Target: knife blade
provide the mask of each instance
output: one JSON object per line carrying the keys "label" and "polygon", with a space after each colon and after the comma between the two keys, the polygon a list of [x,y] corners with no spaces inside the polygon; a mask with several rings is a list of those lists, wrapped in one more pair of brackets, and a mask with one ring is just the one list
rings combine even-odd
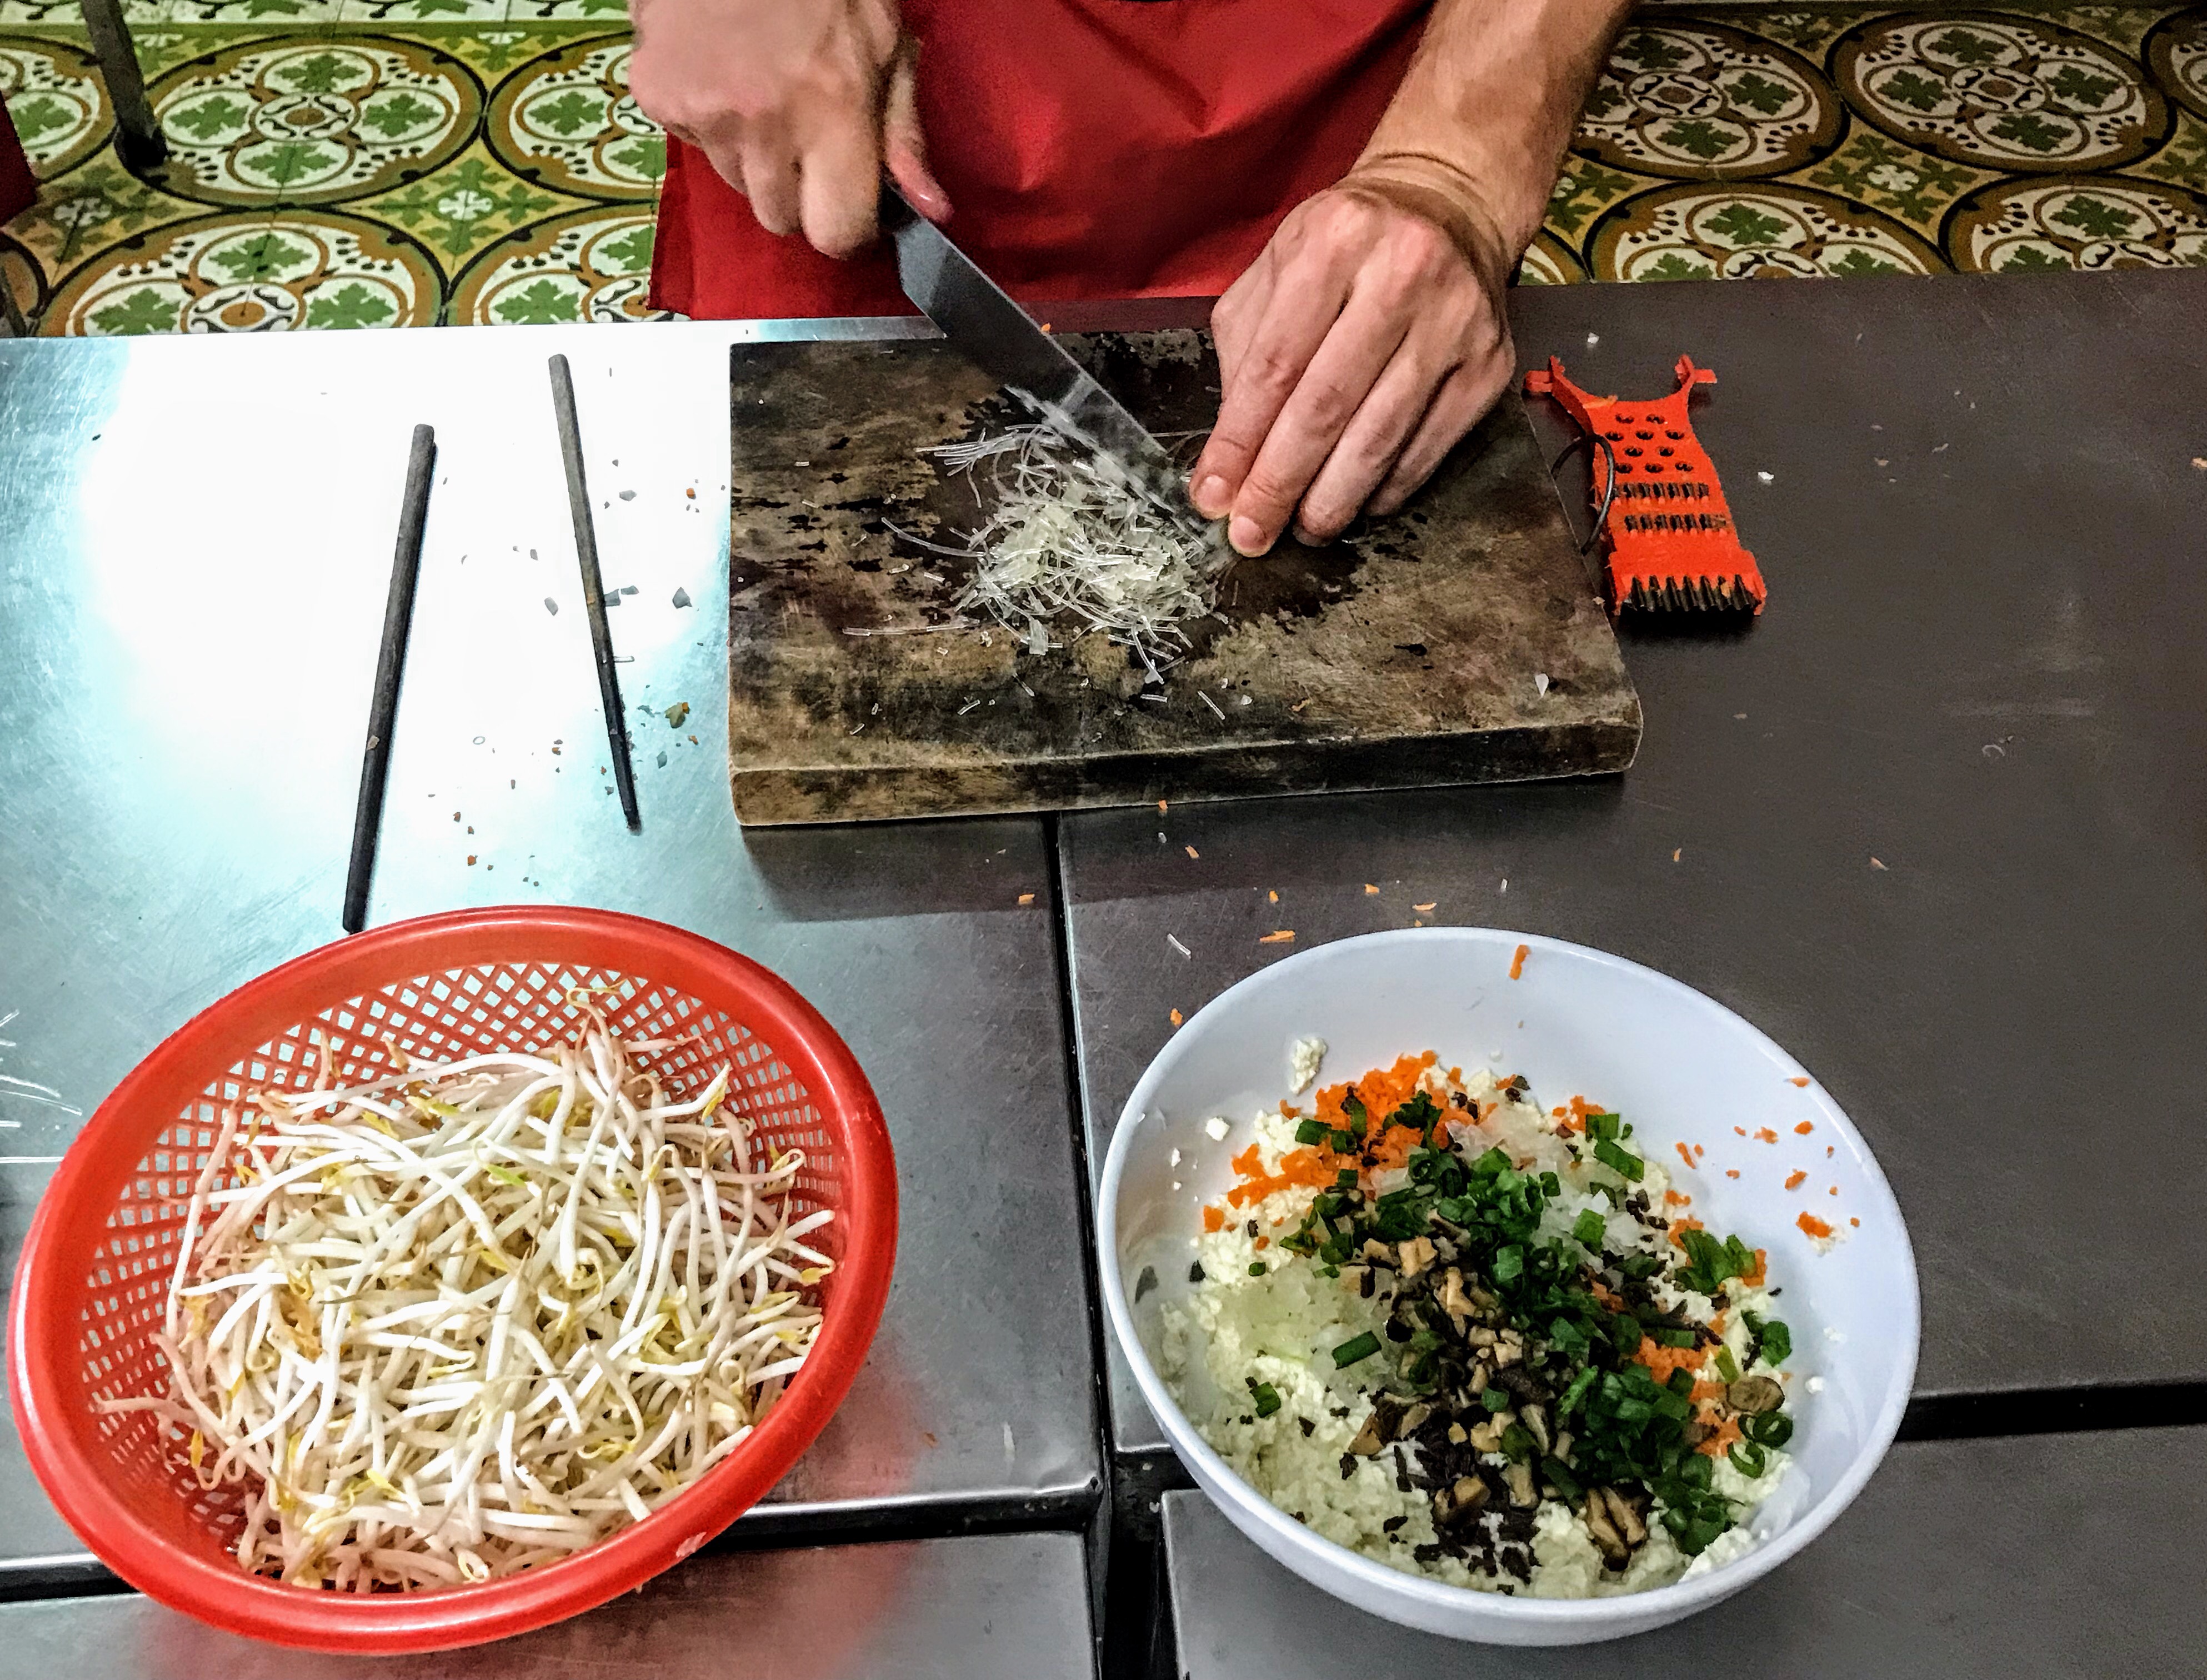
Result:
{"label": "knife blade", "polygon": [[883,186],[881,224],[894,242],[900,285],[908,297],[969,361],[1029,403],[1039,415],[1086,445],[1130,487],[1175,518],[1206,531],[1212,523],[1196,512],[1187,498],[1184,473],[1152,435],[1015,302],[1002,290],[936,225],[913,211],[894,185]]}

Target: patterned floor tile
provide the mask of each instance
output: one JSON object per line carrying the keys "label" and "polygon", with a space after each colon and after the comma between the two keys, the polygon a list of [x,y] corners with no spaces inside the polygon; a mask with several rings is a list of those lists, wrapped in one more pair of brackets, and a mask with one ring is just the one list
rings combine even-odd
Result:
{"label": "patterned floor tile", "polygon": [[2113,170],[2139,161],[2168,138],[2170,120],[2168,102],[2139,67],[2108,45],[2049,21],[2010,14],[1964,12],[1897,16],[1862,25],[1839,41],[1832,54],[1833,76],[1855,111],[1898,141],[1956,163],[2009,172]]}
{"label": "patterned floor tile", "polygon": [[2207,6],[2200,6],[2160,21],[2144,39],[2141,57],[2145,68],[2165,93],[2193,116],[2207,120]]}
{"label": "patterned floor tile", "polygon": [[619,24],[627,16],[627,0],[510,0],[507,15],[510,21],[590,21]]}
{"label": "patterned floor tile", "polygon": [[1953,164],[1902,146],[1872,129],[1857,127],[1825,163],[1807,170],[1801,179],[1904,221],[1929,240],[1937,242],[1946,214],[1964,192],[1997,177],[1991,172]]}
{"label": "patterned floor tile", "polygon": [[2207,195],[2108,176],[2089,176],[2004,182],[1973,194],[1959,206],[1950,244],[1958,267],[1981,272],[2022,272],[2037,270],[2151,268],[2207,266]]}
{"label": "patterned floor tile", "polygon": [[165,21],[172,25],[225,23],[308,29],[334,24],[338,17],[338,0],[170,0]]}
{"label": "patterned floor tile", "polygon": [[575,199],[547,192],[509,173],[480,144],[465,156],[390,194],[358,202],[354,212],[405,229],[434,250],[448,272],[456,272],[479,251],[549,217],[582,207]]}
{"label": "patterned floor tile", "polygon": [[333,211],[287,213],[279,224],[265,212],[232,212],[165,225],[98,254],[58,286],[39,328],[46,336],[116,336],[154,332],[256,332],[307,327],[340,328],[429,325],[439,318],[442,287],[436,266],[417,242],[377,224]]}
{"label": "patterned floor tile", "polygon": [[383,25],[405,23],[502,21],[506,15],[507,0],[342,0],[339,20],[349,25]]}
{"label": "patterned floor tile", "polygon": [[110,150],[103,150],[84,164],[57,179],[44,183],[38,203],[8,225],[6,231],[38,260],[49,284],[101,250],[115,247],[154,226],[196,215],[202,208],[161,193],[123,170]]}
{"label": "patterned floor tile", "polygon": [[5,231],[0,231],[0,288],[6,288],[19,312],[28,320],[38,320],[45,306],[46,291],[44,269],[34,254]]}
{"label": "patterned floor tile", "polygon": [[572,42],[534,61],[505,80],[493,97],[486,132],[491,146],[513,172],[563,191],[601,197],[655,200],[667,166],[663,133],[638,109],[626,85],[631,43],[625,34]]}
{"label": "patterned floor tile", "polygon": [[1821,158],[1839,137],[1845,107],[1816,67],[1789,49],[1721,23],[1649,20],[1622,36],[1589,100],[1574,149],[1612,167],[1673,179],[1732,179],[1784,174]]}
{"label": "patterned floor tile", "polygon": [[0,33],[0,96],[37,176],[49,180],[61,175],[95,152],[107,138],[112,116],[97,64],[88,50],[66,40]]}
{"label": "patterned floor tile", "polygon": [[162,182],[172,193],[211,204],[239,206],[338,202],[387,190],[406,178],[434,170],[463,152],[477,129],[482,106],[482,87],[459,60],[427,44],[379,36],[348,34],[250,42],[206,55],[164,77],[150,92],[172,153]]}
{"label": "patterned floor tile", "polygon": [[1596,226],[1589,245],[1588,271],[1595,279],[1635,281],[1678,279],[1809,278],[1935,273],[1947,267],[1935,248],[1899,223],[1834,195],[1792,186],[1763,182],[1720,184],[1689,182],[1642,194],[1609,212]]}
{"label": "patterned floor tile", "polygon": [[1565,284],[1583,283],[1588,278],[1575,251],[1546,230],[1536,236],[1534,243],[1526,252],[1519,275],[1520,284]]}
{"label": "patterned floor tile", "polygon": [[593,206],[533,225],[484,251],[454,282],[449,321],[455,325],[542,324],[631,321],[662,318],[646,303],[654,219],[649,209]]}

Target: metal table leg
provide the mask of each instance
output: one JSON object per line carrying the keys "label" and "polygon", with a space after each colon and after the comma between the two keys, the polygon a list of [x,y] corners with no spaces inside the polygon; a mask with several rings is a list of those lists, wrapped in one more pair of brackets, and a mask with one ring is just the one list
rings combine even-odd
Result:
{"label": "metal table leg", "polygon": [[135,171],[164,163],[169,152],[147,96],[143,77],[119,0],[80,0],[93,51],[100,68],[117,123],[117,150],[125,166]]}

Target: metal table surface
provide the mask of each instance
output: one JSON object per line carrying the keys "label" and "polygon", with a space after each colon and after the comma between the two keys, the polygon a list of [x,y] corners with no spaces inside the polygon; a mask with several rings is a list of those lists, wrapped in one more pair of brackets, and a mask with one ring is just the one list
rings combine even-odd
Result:
{"label": "metal table surface", "polygon": [[1598,1680],[1673,1671],[1717,1680],[1782,1674],[1825,1680],[2064,1680],[2118,1675],[2144,1680],[2198,1676],[2207,1657],[2197,1617],[2207,1577],[2193,1535],[2207,1516],[2198,1472],[2207,1462],[2207,1429],[2144,1430],[1901,1444],[1834,1528],[1767,1577],[1697,1617],[1632,1639],[1564,1649],[1525,1650],[1462,1644],[1386,1623],[1308,1587],[1241,1536],[1200,1493],[1168,1493],[1163,1516],[1169,1592],[1179,1648],[1175,1680],[1272,1680],[1272,1677],[1351,1672],[1391,1680],[1482,1680],[1482,1677]]}
{"label": "metal table surface", "polygon": [[[728,795],[724,740],[728,343],[745,328],[697,324],[619,332],[580,328],[0,344],[0,1235],[9,1263],[52,1161],[112,1085],[168,1031],[252,974],[336,937],[356,780],[410,424],[434,423],[440,446],[370,922],[457,906],[535,900],[610,906],[673,922],[727,943],[787,976],[843,1032],[877,1087],[898,1150],[903,1204],[896,1282],[870,1360],[834,1425],[738,1535],[1081,1523],[1102,1492],[1087,1288],[1066,1247],[1081,1218],[1048,859],[1037,820],[739,834]],[[611,618],[637,754],[644,829],[627,834],[612,792],[544,365],[556,350],[573,362],[608,589],[630,589]],[[0,1593],[80,1574],[89,1563],[34,1484],[11,1428],[0,1429]]]}
{"label": "metal table surface", "polygon": [[[1624,631],[1648,724],[1638,762],[1603,780],[1075,815],[1060,826],[1089,1160],[1098,1169],[1121,1106],[1170,1023],[1286,950],[1420,919],[1533,930],[1606,948],[1669,972],[1734,1008],[1797,1055],[1864,1131],[1893,1184],[1916,1246],[1926,1311],[1919,1396],[2207,1378],[2207,1296],[2135,1287],[2138,1277],[2198,1276],[2207,1253],[2196,1209],[2207,1186],[2207,1131],[2183,1103],[2207,1030],[2207,442],[2168,394],[2207,388],[2207,273],[2186,272],[1781,286],[1672,285],[1520,290],[1512,306],[1524,365],[1557,353],[1590,390],[1660,394],[1682,350],[1720,375],[1695,417],[1772,589],[1767,612],[1743,635],[1671,624]],[[1113,1346],[1113,1438],[1120,1453],[1152,1454],[1163,1442]],[[1584,529],[1583,469],[1566,493]],[[1258,944],[1272,929],[1295,930],[1295,948]]]}
{"label": "metal table surface", "polygon": [[0,1606],[0,1680],[601,1680],[646,1676],[671,1680],[1087,1680],[1094,1674],[1083,1540],[1063,1533],[876,1543],[701,1557],[597,1610],[547,1629],[477,1647],[424,1656],[380,1659],[297,1653],[224,1634],[133,1594],[68,1599]]}

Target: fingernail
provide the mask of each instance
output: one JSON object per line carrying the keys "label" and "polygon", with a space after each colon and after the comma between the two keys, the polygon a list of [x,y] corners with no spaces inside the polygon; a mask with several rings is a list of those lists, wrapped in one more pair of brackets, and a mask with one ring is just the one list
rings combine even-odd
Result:
{"label": "fingernail", "polygon": [[1229,523],[1228,534],[1229,544],[1237,553],[1246,557],[1254,557],[1263,553],[1269,546],[1260,526],[1253,518],[1245,515],[1235,517]]}
{"label": "fingernail", "polygon": [[1198,511],[1206,517],[1215,518],[1225,513],[1230,505],[1230,492],[1223,476],[1213,474],[1205,476],[1195,488],[1192,499]]}

